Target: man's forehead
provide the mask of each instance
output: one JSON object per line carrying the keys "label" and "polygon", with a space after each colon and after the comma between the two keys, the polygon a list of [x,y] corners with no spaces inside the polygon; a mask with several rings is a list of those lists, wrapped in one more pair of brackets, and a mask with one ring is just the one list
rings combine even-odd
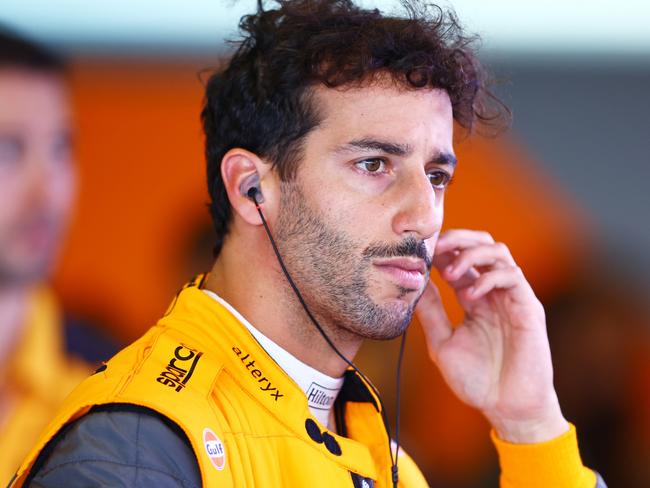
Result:
{"label": "man's forehead", "polygon": [[71,110],[66,80],[59,74],[19,68],[0,68],[0,101],[3,109],[0,113],[0,122],[10,123],[14,121],[17,125],[21,121],[47,119],[54,117],[59,124],[67,125],[71,116]]}
{"label": "man's forehead", "polygon": [[326,108],[332,103],[362,103],[371,104],[378,99],[387,100],[393,99],[398,100],[407,96],[418,97],[423,99],[432,97],[439,100],[441,107],[446,104],[451,106],[450,98],[446,90],[439,88],[426,87],[422,88],[414,88],[390,79],[381,79],[372,82],[336,87],[328,87],[322,84],[317,84],[310,88],[310,93],[313,97],[315,102],[322,108]]}
{"label": "man's forehead", "polygon": [[326,132],[330,138],[327,142],[331,150],[338,152],[361,150],[374,150],[398,156],[405,156],[420,150],[443,152],[453,156],[452,140],[453,130],[453,115],[448,94],[442,89],[407,89],[394,84],[335,89],[320,87],[314,91],[314,107],[320,120],[318,129]]}
{"label": "man's forehead", "polygon": [[12,66],[0,65],[0,82],[7,85],[16,83],[20,84],[31,83],[51,85],[57,89],[62,89],[66,87],[67,81],[61,73],[43,70],[26,68],[18,66]]}

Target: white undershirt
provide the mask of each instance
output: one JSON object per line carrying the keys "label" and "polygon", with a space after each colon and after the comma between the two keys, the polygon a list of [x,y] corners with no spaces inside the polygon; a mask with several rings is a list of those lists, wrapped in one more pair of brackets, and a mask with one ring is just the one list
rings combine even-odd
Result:
{"label": "white undershirt", "polygon": [[263,348],[284,371],[288,375],[297,383],[307,396],[309,409],[314,417],[323,425],[328,427],[331,409],[343,383],[343,378],[333,378],[324,374],[301,361],[263,334],[257,329],[226,301],[210,290],[205,289],[201,290],[226,308],[245,326]]}

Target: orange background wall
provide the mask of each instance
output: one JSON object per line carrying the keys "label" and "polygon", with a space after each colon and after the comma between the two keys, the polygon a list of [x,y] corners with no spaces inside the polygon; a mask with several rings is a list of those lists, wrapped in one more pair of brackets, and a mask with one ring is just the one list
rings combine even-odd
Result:
{"label": "orange background wall", "polygon": [[178,284],[175,254],[184,243],[183,238],[194,219],[200,219],[207,196],[205,190],[200,121],[201,87],[195,66],[179,65],[93,64],[78,64],[72,74],[72,91],[77,123],[77,155],[80,177],[80,190],[76,214],[56,280],[57,287],[66,302],[74,309],[104,318],[118,336],[125,340],[134,339],[149,326],[163,310]]}

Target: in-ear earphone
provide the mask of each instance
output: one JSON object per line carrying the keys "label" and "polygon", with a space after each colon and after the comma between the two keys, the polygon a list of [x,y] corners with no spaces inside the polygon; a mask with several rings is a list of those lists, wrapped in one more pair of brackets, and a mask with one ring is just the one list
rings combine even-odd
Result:
{"label": "in-ear earphone", "polygon": [[264,197],[261,190],[259,174],[255,172],[244,179],[240,186],[240,191],[241,195],[249,198],[255,203],[260,204],[264,202]]}

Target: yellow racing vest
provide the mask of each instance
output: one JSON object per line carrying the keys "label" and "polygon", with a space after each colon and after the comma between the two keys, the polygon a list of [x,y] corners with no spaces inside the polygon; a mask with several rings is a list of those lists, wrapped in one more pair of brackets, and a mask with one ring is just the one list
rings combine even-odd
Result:
{"label": "yellow racing vest", "polygon": [[4,486],[31,448],[41,432],[51,419],[52,413],[58,409],[66,397],[92,370],[91,366],[65,353],[62,314],[53,293],[45,287],[38,287],[31,296],[20,341],[0,368],[0,396],[9,405],[4,418],[0,418],[0,485]]}
{"label": "yellow racing vest", "polygon": [[[186,434],[194,451],[205,487],[271,487],[308,486],[312,488],[339,486],[392,487],[388,441],[379,403],[368,386],[356,373],[348,370],[340,398],[345,436],[330,431],[311,415],[305,393],[271,358],[243,325],[225,308],[200,290],[198,278],[180,291],[163,318],[141,338],[120,352],[73,391],[21,466],[10,486],[21,487],[40,452],[62,427],[87,413],[93,406],[114,403],[134,404],[152,409],[174,421]],[[428,485],[415,463],[405,454],[399,454],[399,487],[424,487]]]}

